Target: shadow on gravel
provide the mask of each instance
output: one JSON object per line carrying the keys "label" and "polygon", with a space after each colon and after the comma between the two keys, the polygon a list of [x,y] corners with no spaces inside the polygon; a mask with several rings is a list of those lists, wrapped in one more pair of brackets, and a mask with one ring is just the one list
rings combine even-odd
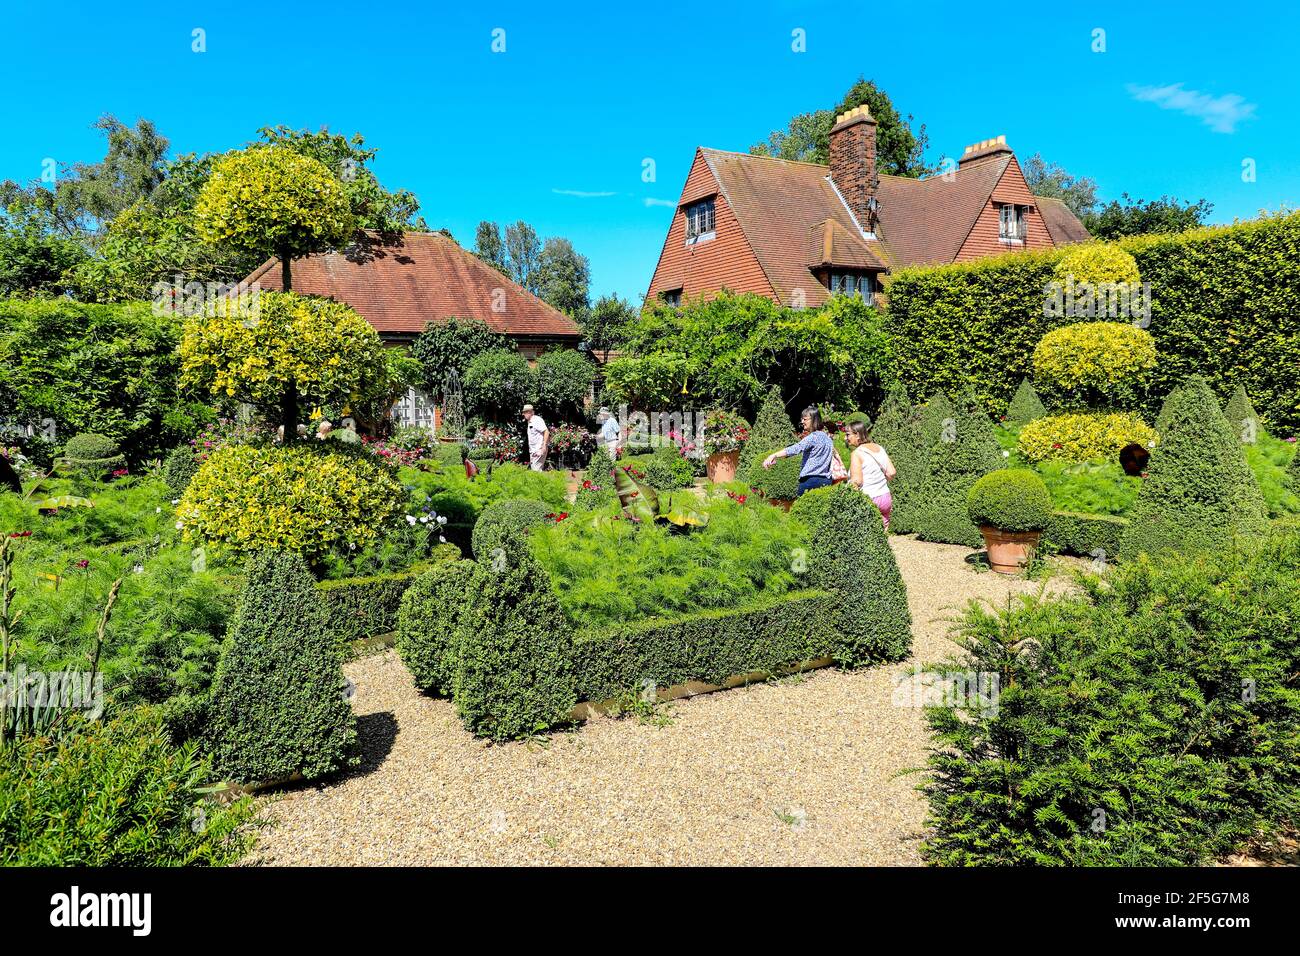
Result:
{"label": "shadow on gravel", "polygon": [[398,721],[392,712],[378,712],[359,716],[357,720],[357,732],[358,746],[361,762],[358,767],[344,775],[344,779],[367,775],[379,769],[393,749],[398,732]]}

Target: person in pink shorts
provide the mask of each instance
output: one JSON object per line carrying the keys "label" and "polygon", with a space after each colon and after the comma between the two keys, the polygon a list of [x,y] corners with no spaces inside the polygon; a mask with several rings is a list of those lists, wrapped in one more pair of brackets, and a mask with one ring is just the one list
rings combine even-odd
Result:
{"label": "person in pink shorts", "polygon": [[892,498],[888,483],[896,474],[896,470],[885,449],[881,446],[870,441],[867,423],[856,421],[848,424],[845,432],[846,442],[852,450],[849,481],[872,499],[882,515],[884,526],[888,530],[892,508]]}

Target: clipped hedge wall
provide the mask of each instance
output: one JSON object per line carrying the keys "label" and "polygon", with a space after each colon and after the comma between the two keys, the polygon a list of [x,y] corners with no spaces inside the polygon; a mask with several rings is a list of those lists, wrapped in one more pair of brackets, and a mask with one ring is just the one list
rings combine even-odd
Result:
{"label": "clipped hedge wall", "polygon": [[[1150,395],[1164,395],[1191,373],[1206,374],[1216,394],[1226,396],[1238,382],[1246,386],[1266,422],[1288,431],[1300,426],[1300,298],[1300,213],[1177,234],[1133,237],[1118,244],[1137,260],[1142,282],[1151,284],[1152,303],[1149,328],[1161,359],[1152,374]],[[895,370],[914,395],[971,383],[984,406],[1000,415],[1021,379],[1030,373],[1033,351],[1044,333],[1064,322],[1044,315],[1045,287],[1054,280],[1061,250],[1009,254],[968,263],[900,270],[889,283],[886,328],[890,336]]]}
{"label": "clipped hedge wall", "polygon": [[1121,539],[1130,522],[1125,518],[1106,515],[1096,515],[1063,511],[1055,511],[1049,520],[1043,535],[1044,544],[1065,553],[1092,558],[1102,551],[1106,560],[1113,560],[1119,553]]}
{"label": "clipped hedge wall", "polygon": [[386,575],[317,582],[315,586],[320,596],[326,620],[326,626],[338,642],[348,642],[391,632],[396,629],[399,610],[403,596],[424,568],[417,565],[407,570]]}

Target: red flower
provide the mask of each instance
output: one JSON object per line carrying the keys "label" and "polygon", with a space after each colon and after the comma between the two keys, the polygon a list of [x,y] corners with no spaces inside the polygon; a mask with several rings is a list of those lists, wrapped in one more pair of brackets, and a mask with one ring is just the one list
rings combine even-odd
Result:
{"label": "red flower", "polygon": [[738,502],[743,505],[747,499],[747,495],[742,494],[737,497]]}
{"label": "red flower", "polygon": [[76,562],[75,566],[80,569],[87,569],[89,565],[89,561],[86,559],[82,559]]}
{"label": "red flower", "polygon": [[118,469],[113,472],[113,477],[123,477],[129,474],[128,469],[122,468],[124,469]]}
{"label": "red flower", "polygon": [[582,485],[583,489],[588,490],[592,489],[594,484],[589,480],[583,480]]}
{"label": "red flower", "polygon": [[1060,449],[1064,446],[1060,443],[1054,443],[1052,447],[1054,448],[1052,449]]}
{"label": "red flower", "polygon": [[29,529],[28,531],[13,532],[9,533],[8,538],[21,538],[30,537],[32,533]]}

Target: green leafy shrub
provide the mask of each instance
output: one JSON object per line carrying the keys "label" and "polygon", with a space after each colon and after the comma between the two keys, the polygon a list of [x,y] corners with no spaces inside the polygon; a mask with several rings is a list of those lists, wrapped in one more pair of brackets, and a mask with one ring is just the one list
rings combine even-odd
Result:
{"label": "green leafy shrub", "polygon": [[1115,460],[1122,448],[1133,442],[1150,448],[1157,440],[1157,433],[1137,417],[1127,413],[1067,413],[1047,416],[1024,425],[1019,434],[1018,450],[1028,460],[1034,463],[1053,460],[1079,462],[1100,458]]}
{"label": "green leafy shrub", "polygon": [[617,500],[614,489],[612,474],[615,465],[607,450],[602,446],[598,446],[589,461],[580,486],[575,496],[574,505],[574,512],[592,511],[612,504]]}
{"label": "green leafy shrub", "polygon": [[179,497],[183,495],[190,482],[198,470],[199,466],[192,449],[188,444],[182,444],[171,450],[163,461],[163,479],[174,494]]}
{"label": "green leafy shrub", "polygon": [[681,454],[676,445],[665,445],[657,449],[644,464],[645,482],[658,491],[671,491],[694,486],[694,472],[691,460]]}
{"label": "green leafy shrub", "polygon": [[448,561],[440,563],[417,577],[403,596],[397,618],[396,649],[413,676],[416,687],[426,692],[449,693],[452,689],[452,678],[455,671],[455,644],[457,631],[467,606],[468,587],[475,565],[468,561]]}
{"label": "green leafy shrub", "polygon": [[1300,665],[1300,536],[1293,531],[1239,550],[1122,565],[1102,580],[1086,581],[1083,595],[1024,600],[1008,609],[969,608],[957,632],[970,656],[935,668],[941,672],[998,676],[993,698],[926,709],[937,739],[928,760],[933,779],[925,785],[932,829],[922,851],[930,862],[943,865],[1084,865],[1164,866],[1207,864],[1254,836],[1274,832],[1294,815],[1296,786],[1300,779],[1300,700],[1291,677]]}
{"label": "green leafy shrub", "polygon": [[801,458],[796,456],[777,459],[770,468],[764,469],[761,459],[753,465],[745,477],[751,488],[762,493],[768,499],[786,501],[794,499],[798,496],[799,475],[801,468]]}
{"label": "green leafy shrub", "polygon": [[737,475],[748,476],[756,463],[761,463],[766,456],[791,444],[795,439],[795,433],[779,390],[774,387],[768,390],[759,409],[747,443],[742,448],[737,471]]}
{"label": "green leafy shrub", "polygon": [[1166,437],[1155,449],[1143,485],[1130,516],[1131,523],[1121,544],[1121,557],[1127,561],[1142,553],[1155,554],[1167,550],[1215,549],[1228,545],[1234,537],[1258,534],[1265,526],[1267,509],[1256,481],[1245,460],[1241,445],[1222,416],[1217,400],[1204,379],[1193,375],[1175,397]]}
{"label": "green leafy shrub", "polygon": [[809,547],[805,529],[781,511],[752,498],[742,504],[722,493],[700,500],[682,494],[695,510],[708,516],[707,527],[689,534],[681,534],[658,522],[634,522],[618,517],[618,509],[572,515],[567,520],[537,528],[529,536],[532,554],[545,570],[568,618],[581,626],[609,626],[623,620],[690,613],[703,610],[734,607],[799,588],[799,574],[792,570],[797,550]]}
{"label": "green leafy shrub", "polygon": [[1005,419],[1008,426],[1015,427],[1021,426],[1046,415],[1046,410],[1036,391],[1030,383],[1028,378],[1022,378],[1019,386],[1008,407]]}
{"label": "green leafy shrub", "polygon": [[1293,473],[1300,470],[1296,463],[1296,444],[1275,437],[1264,431],[1259,431],[1255,443],[1243,445],[1247,462],[1255,478],[1266,503],[1270,517],[1278,517],[1300,514],[1300,484],[1288,477],[1288,469],[1292,469]]}
{"label": "green leafy shrub", "polygon": [[454,700],[463,721],[472,732],[498,741],[527,736],[566,722],[577,701],[573,635],[542,568],[532,558],[524,541],[507,537],[501,543],[504,561],[479,561],[467,585],[464,613],[458,633],[452,684]]}
{"label": "green leafy shrub", "polygon": [[1017,532],[1041,531],[1048,526],[1054,510],[1051,495],[1041,477],[1028,469],[1003,469],[986,474],[972,485],[968,498],[968,515],[975,525],[989,525],[1004,531]]}
{"label": "green leafy shrub", "polygon": [[547,420],[570,420],[582,417],[584,399],[589,398],[592,382],[596,373],[596,366],[584,353],[575,349],[551,348],[538,357],[534,377],[535,385],[531,399],[542,409],[547,411]]}
{"label": "green leafy shrub", "polygon": [[830,654],[838,665],[853,667],[882,660],[902,660],[911,650],[911,621],[905,585],[884,531],[883,521],[872,500],[849,484],[840,484],[820,494],[818,503],[801,508],[802,514],[815,518],[820,511],[820,520],[810,528],[813,585],[840,596],[832,612],[833,629],[830,638]]}
{"label": "green leafy shrub", "polygon": [[454,524],[472,526],[486,507],[496,502],[518,498],[527,498],[545,502],[555,510],[561,510],[565,503],[567,484],[564,474],[557,472],[535,472],[519,465],[504,463],[484,470],[474,479],[467,478],[462,467],[447,468],[432,466],[425,470],[411,467],[399,469],[399,479],[409,492],[409,507],[415,511],[428,507]]}
{"label": "green leafy shrub", "polygon": [[[1192,372],[1207,374],[1217,394],[1226,394],[1237,382],[1246,385],[1262,417],[1276,430],[1300,427],[1300,327],[1293,319],[1300,311],[1300,273],[1291,266],[1300,258],[1300,212],[1175,234],[1142,236],[1123,240],[1118,246],[1135,258],[1143,283],[1151,285],[1150,325],[1160,357],[1147,394],[1163,395]],[[984,405],[996,414],[1030,368],[1034,346],[1060,321],[1044,314],[1044,288],[1053,280],[1062,249],[1017,253],[952,265],[902,269],[891,278],[886,326],[892,346],[892,365],[914,395],[969,382]]]}
{"label": "green leafy shrub", "polygon": [[309,781],[358,763],[353,751],[356,740],[355,720],[342,673],[342,647],[330,632],[311,576],[301,556],[283,552],[266,552],[252,559],[244,591],[213,682],[209,747],[216,771],[226,778],[246,783],[286,780],[299,773]]}
{"label": "green leafy shrub", "polygon": [[1082,322],[1055,329],[1046,333],[1035,348],[1033,362],[1035,380],[1055,406],[1078,409],[1131,406],[1142,399],[1146,383],[1157,362],[1155,341],[1150,333],[1129,323],[1119,322]]}
{"label": "green leafy shrub", "polygon": [[929,445],[928,463],[916,497],[914,530],[921,539],[977,547],[982,544],[983,538],[978,528],[971,522],[967,510],[968,494],[977,479],[1003,466],[1003,456],[988,418],[975,404],[969,393],[952,407],[952,416],[935,422],[931,419],[922,427],[932,435],[937,423],[938,435]]}
{"label": "green leafy shrub", "polygon": [[236,862],[248,844],[245,827],[253,812],[249,798],[225,805],[203,801],[196,791],[209,782],[209,767],[197,757],[194,746],[173,747],[155,710],[141,707],[104,722],[76,719],[62,738],[32,737],[0,750],[0,866],[92,867],[218,866]]}
{"label": "green leafy shrub", "polygon": [[928,446],[924,437],[921,413],[912,406],[906,390],[900,383],[896,383],[887,395],[878,412],[875,424],[871,431],[871,440],[885,448],[896,468],[896,476],[890,483],[890,491],[893,503],[891,517],[891,531],[896,534],[907,534],[914,530],[914,517],[920,485],[923,479],[928,458]]}
{"label": "green leafy shrub", "polygon": [[523,405],[531,399],[536,376],[526,359],[517,351],[510,349],[500,349],[479,354],[470,361],[465,371],[463,385],[464,404],[467,414],[495,423],[512,422],[518,418]]}
{"label": "green leafy shrub", "polygon": [[177,512],[186,540],[220,544],[243,556],[268,548],[296,552],[317,561],[329,553],[368,546],[376,542],[399,514],[402,492],[392,473],[374,457],[338,443],[298,442],[285,446],[230,445],[217,450],[200,467],[183,496]]}
{"label": "green leafy shrub", "polygon": [[423,569],[420,565],[405,570],[360,578],[349,578],[321,581],[316,584],[326,619],[326,628],[340,644],[390,633],[396,628],[399,610],[403,597]]}
{"label": "green leafy shrub", "polygon": [[502,546],[507,539],[519,537],[530,528],[543,523],[548,515],[554,513],[553,509],[544,502],[530,499],[511,499],[492,504],[483,510],[474,526],[472,544],[474,556],[481,561],[491,561],[494,550]]}

